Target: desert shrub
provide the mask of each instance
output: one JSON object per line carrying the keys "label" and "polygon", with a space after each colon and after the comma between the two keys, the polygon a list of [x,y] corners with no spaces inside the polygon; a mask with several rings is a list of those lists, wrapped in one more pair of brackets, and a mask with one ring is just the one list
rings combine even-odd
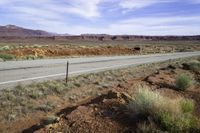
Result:
{"label": "desert shrub", "polygon": [[3,46],[0,46],[0,51],[9,50],[10,50],[10,47],[7,45]]}
{"label": "desert shrub", "polygon": [[29,60],[35,60],[37,58],[33,55],[26,55],[28,56],[23,57],[24,59]]}
{"label": "desert shrub", "polygon": [[197,119],[193,116],[191,115],[193,114],[183,114],[185,113],[181,114],[181,113],[177,116],[173,114],[172,114],[169,112],[162,112],[157,116],[158,118],[158,122],[162,129],[163,129],[170,132],[175,133],[189,132],[193,132],[193,130],[198,129],[198,123]]}
{"label": "desert shrub", "polygon": [[137,124],[137,126],[136,133],[165,133],[165,132],[159,129],[158,129],[154,123],[149,123],[143,122],[145,123],[141,123]]}
{"label": "desert shrub", "polygon": [[31,47],[36,48],[41,48],[42,46],[43,45],[35,44]]}
{"label": "desert shrub", "polygon": [[138,112],[144,115],[148,115],[150,112],[154,112],[154,108],[155,110],[158,103],[159,105],[158,101],[162,101],[163,97],[158,93],[156,92],[150,91],[147,89],[138,89],[135,94],[134,97],[134,102],[130,102],[128,106],[131,110],[133,110],[138,113]]}
{"label": "desert shrub", "polygon": [[184,99],[182,101],[181,99],[180,106],[181,104],[181,109],[183,113],[192,113],[194,110],[194,102],[192,100]]}
{"label": "desert shrub", "polygon": [[185,74],[181,74],[177,76],[176,79],[176,87],[178,90],[182,90],[183,91],[187,89],[192,85],[192,81],[191,77]]}
{"label": "desert shrub", "polygon": [[30,93],[30,97],[33,99],[36,99],[42,96],[44,94],[40,91],[34,91],[34,90]]}
{"label": "desert shrub", "polygon": [[141,88],[136,91],[136,92],[132,101],[128,104],[128,108],[132,110],[134,112],[136,112],[142,115],[147,118],[151,117],[159,127],[161,129],[165,131],[168,131],[173,133],[190,132],[198,129],[198,123],[197,119],[193,116],[194,106],[194,104],[192,100],[182,98],[172,99],[163,96],[159,93],[155,91],[151,91],[148,89]]}
{"label": "desert shrub", "polygon": [[138,112],[145,115],[153,114],[159,111],[166,111],[176,113],[178,113],[180,109],[178,106],[178,100],[172,100],[167,97],[163,97],[160,93],[155,91],[150,91],[147,87],[146,89],[142,88],[137,90],[134,96],[134,102],[130,102],[128,106],[128,107],[136,112]]}
{"label": "desert shrub", "polygon": [[173,122],[174,121],[174,117],[171,117],[173,116],[169,113],[167,112],[163,112],[159,114],[159,124],[160,124],[163,129],[164,127],[164,129],[169,131],[172,130],[173,126],[175,126]]}
{"label": "desert shrub", "polygon": [[54,109],[55,107],[54,103],[49,101],[48,102],[38,107],[37,109],[45,112],[48,112]]}
{"label": "desert shrub", "polygon": [[195,72],[199,72],[200,70],[200,62],[192,62],[188,64],[189,69]]}
{"label": "desert shrub", "polygon": [[0,58],[1,58],[5,60],[11,60],[15,58],[15,56],[11,54],[0,54]]}
{"label": "desert shrub", "polygon": [[64,87],[64,84],[56,82],[53,82],[53,81],[49,83],[48,86],[52,91],[60,94],[63,92],[66,87],[65,85]]}

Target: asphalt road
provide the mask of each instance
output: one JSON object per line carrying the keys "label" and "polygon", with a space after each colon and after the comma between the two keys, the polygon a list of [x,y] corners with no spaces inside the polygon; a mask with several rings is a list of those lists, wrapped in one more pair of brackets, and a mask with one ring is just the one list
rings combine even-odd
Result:
{"label": "asphalt road", "polygon": [[28,84],[34,82],[40,82],[45,80],[54,79],[63,79],[65,78],[66,68],[66,62],[69,61],[69,75],[76,75],[86,73],[96,72],[110,69],[114,69],[122,67],[133,66],[140,65],[141,64],[157,62],[164,61],[171,59],[174,59],[195,56],[200,56],[200,52],[183,52],[181,53],[159,54],[148,55],[136,56],[124,56],[102,57],[85,57],[79,58],[57,59],[46,59],[42,60],[24,61],[14,61],[0,62],[0,89],[2,89],[14,86],[18,84]]}

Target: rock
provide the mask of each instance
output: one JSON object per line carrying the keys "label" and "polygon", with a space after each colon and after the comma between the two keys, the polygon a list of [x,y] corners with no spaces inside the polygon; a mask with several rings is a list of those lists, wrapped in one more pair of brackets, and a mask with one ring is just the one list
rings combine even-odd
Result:
{"label": "rock", "polygon": [[[48,116],[48,118],[41,121],[41,123],[42,125],[48,125],[51,126],[51,124],[57,122],[59,120],[59,117],[56,116]],[[50,125],[49,124],[50,124]]]}
{"label": "rock", "polygon": [[139,51],[142,49],[139,47],[134,47],[134,50]]}
{"label": "rock", "polygon": [[120,98],[121,94],[118,92],[112,91],[112,90],[108,92],[108,98],[112,99],[113,98]]}
{"label": "rock", "polygon": [[9,113],[8,118],[10,121],[15,120],[16,116],[16,114],[10,114]]}
{"label": "rock", "polygon": [[111,81],[112,79],[113,81],[113,77],[111,76],[107,76],[106,79]]}
{"label": "rock", "polygon": [[0,62],[3,62],[4,61],[1,57],[0,60]]}
{"label": "rock", "polygon": [[[128,103],[129,102],[133,100],[133,98],[128,94],[124,92],[120,93],[121,92],[112,91],[112,90],[108,92],[108,98],[113,99],[114,98],[118,98],[123,100]],[[106,100],[105,98],[104,100]]]}
{"label": "rock", "polygon": [[103,88],[109,88],[110,86],[110,84],[104,83],[99,83],[99,87],[100,86]]}
{"label": "rock", "polygon": [[134,100],[130,95],[124,92],[122,94],[121,92],[121,96],[128,104],[129,102]]}
{"label": "rock", "polygon": [[76,100],[76,96],[74,95],[70,96],[69,99],[73,101],[74,100]]}
{"label": "rock", "polygon": [[175,77],[174,73],[170,72],[160,71],[159,74],[155,74],[147,77],[146,80],[148,82],[153,85],[157,85],[161,87],[165,87],[174,88],[175,82]]}
{"label": "rock", "polygon": [[175,70],[176,68],[176,67],[172,65],[167,65],[169,66],[159,69],[162,70]]}
{"label": "rock", "polygon": [[187,63],[183,63],[182,66],[183,69],[188,70],[190,69],[190,65]]}
{"label": "rock", "polygon": [[124,87],[122,84],[118,84],[117,87],[121,88],[125,88]]}
{"label": "rock", "polygon": [[174,69],[172,70],[176,69],[176,67],[172,65],[170,65],[166,68],[170,69]]}

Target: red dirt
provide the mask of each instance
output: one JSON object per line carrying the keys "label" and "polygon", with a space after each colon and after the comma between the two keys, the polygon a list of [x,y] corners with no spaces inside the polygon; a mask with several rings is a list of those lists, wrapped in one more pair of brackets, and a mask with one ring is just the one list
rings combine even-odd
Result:
{"label": "red dirt", "polygon": [[146,81],[153,85],[158,85],[156,86],[163,87],[174,88],[175,82],[175,74],[176,76],[175,72],[169,71],[165,71],[161,70],[159,71],[157,72],[159,73],[156,73],[147,77]]}
{"label": "red dirt", "polygon": [[[120,84],[117,88],[113,88],[114,92],[110,92],[105,95],[102,95],[96,98],[92,99],[92,100],[81,105],[77,105],[73,110],[67,113],[66,112],[62,114],[59,121],[54,124],[51,124],[37,131],[37,133],[50,132],[78,132],[76,133],[85,132],[99,132],[99,133],[103,132],[107,133],[126,132],[136,132],[137,127],[138,123],[138,119],[131,118],[131,114],[125,107],[127,97],[122,98],[121,93],[122,95],[125,90],[128,94],[132,94],[134,89],[129,88],[131,82],[135,81],[129,81],[125,84]],[[199,86],[194,87],[193,89],[182,92],[177,91],[169,84],[174,84],[176,75],[176,70],[169,70],[167,67],[166,70],[160,70],[159,72],[147,77],[147,82],[152,84],[152,86],[156,86],[156,89],[161,93],[172,98],[175,98],[180,96],[192,99],[196,102],[196,108],[195,112],[198,118],[200,118],[200,104],[199,106],[200,99],[199,94],[200,96],[200,90]],[[145,84],[145,82],[138,82],[141,84]]]}
{"label": "red dirt", "polygon": [[[164,95],[172,98],[176,98],[180,96],[192,99],[195,101],[196,105],[195,113],[198,118],[200,118],[200,91],[199,84],[188,90],[183,92],[181,91],[177,91],[170,85],[174,84],[177,73],[184,72],[189,72],[186,70],[184,70],[178,66],[172,67],[167,67],[160,69],[156,72],[146,77],[140,78],[136,78],[126,79],[119,84],[111,86],[96,97],[79,97],[80,102],[72,101],[73,105],[66,105],[64,109],[60,110],[57,114],[59,118],[55,122],[54,124],[50,124],[43,127],[37,121],[33,121],[30,119],[25,119],[24,123],[30,120],[31,123],[36,122],[38,123],[32,126],[27,125],[23,127],[30,127],[23,132],[30,132],[34,131],[38,133],[55,132],[72,132],[76,133],[89,132],[101,133],[103,132],[107,133],[126,132],[136,132],[137,126],[143,120],[131,116],[132,112],[129,112],[125,106],[130,95],[132,95],[139,85],[144,86],[149,86],[158,91]],[[82,88],[74,89],[73,92],[68,92],[71,94],[77,92],[81,93],[85,95],[88,88],[89,90],[94,91],[92,87],[88,85],[86,88]],[[12,129],[19,129],[15,131],[20,131],[20,125],[22,120],[16,121],[16,126],[11,126]],[[195,76],[198,76],[195,72]],[[9,131],[14,131],[10,129]],[[65,101],[62,102],[65,103]]]}
{"label": "red dirt", "polygon": [[51,47],[47,48],[31,48],[17,49],[6,51],[4,52],[7,53],[12,54],[19,58],[20,57],[21,57],[29,55],[33,55],[37,57],[39,56],[43,57],[48,56],[46,57],[61,56],[78,56],[95,55],[117,55],[134,54],[135,52],[135,51],[129,48],[123,47],[110,47],[88,48],[66,48],[62,47],[60,48],[54,47]]}
{"label": "red dirt", "polygon": [[134,54],[132,55],[147,54],[162,53],[179,52],[183,49],[193,51],[197,51],[200,47],[196,46],[186,46],[182,47],[174,45],[167,45],[163,46],[155,45],[150,46],[150,45],[133,46],[129,46],[125,45],[121,44],[123,45],[103,46],[99,45],[95,46],[88,46],[60,45],[51,45],[45,46],[41,45],[37,45],[34,47],[29,46],[31,45],[20,46],[23,48],[15,48],[8,50],[0,51],[0,54],[11,54],[15,55],[17,59],[18,59],[29,56],[40,57],[49,57],[68,56],[80,56],[109,55],[129,55]]}
{"label": "red dirt", "polygon": [[[76,133],[83,132],[97,132],[101,133],[102,132],[109,133],[124,132],[128,131],[134,127],[135,127],[134,123],[131,124],[131,121],[124,116],[127,116],[127,111],[124,110],[124,106],[125,100],[121,97],[121,93],[111,91],[107,94],[97,97],[88,102],[83,105],[77,106],[77,108],[71,112],[67,114],[63,114],[58,123],[47,126],[47,127],[37,131],[35,132],[50,132],[48,131],[55,132],[78,132]],[[127,127],[127,124],[131,126]]]}

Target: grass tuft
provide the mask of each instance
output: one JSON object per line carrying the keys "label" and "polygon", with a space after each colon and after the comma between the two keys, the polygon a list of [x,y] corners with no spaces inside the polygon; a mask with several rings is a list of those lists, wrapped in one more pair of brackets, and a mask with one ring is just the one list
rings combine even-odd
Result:
{"label": "grass tuft", "polygon": [[11,54],[0,54],[0,58],[2,58],[4,60],[10,60],[15,59],[15,56]]}
{"label": "grass tuft", "polygon": [[12,48],[10,46],[6,45],[4,46],[0,46],[0,51],[10,50]]}
{"label": "grass tuft", "polygon": [[192,100],[182,98],[172,99],[163,96],[159,93],[155,91],[151,91],[147,88],[141,88],[136,91],[136,92],[134,96],[134,100],[129,103],[128,108],[132,110],[132,111],[140,114],[147,118],[152,117],[155,122],[158,126],[162,130],[174,133],[189,132],[196,130],[199,130],[199,123],[197,119],[193,116],[194,106],[194,104]]}
{"label": "grass tuft", "polygon": [[195,61],[197,62],[192,62],[188,64],[190,70],[194,71],[195,72],[200,72],[200,62]]}
{"label": "grass tuft", "polygon": [[179,90],[184,91],[191,87],[193,81],[191,77],[186,74],[181,74],[177,76],[176,79],[176,88]]}
{"label": "grass tuft", "polygon": [[174,102],[170,99],[166,97],[163,97],[159,92],[151,91],[147,88],[141,88],[137,90],[134,96],[134,100],[135,99],[133,102],[129,103],[128,107],[132,110],[133,110],[138,113],[146,115],[153,114],[158,111],[169,111],[175,113],[179,112],[179,109],[177,105],[179,103],[175,102]]}
{"label": "grass tuft", "polygon": [[54,103],[50,101],[48,101],[48,102],[38,107],[37,109],[45,112],[48,112],[54,109],[55,107]]}
{"label": "grass tuft", "polygon": [[194,102],[192,100],[184,99],[182,101],[181,99],[180,106],[181,104],[181,109],[183,113],[192,113],[194,110]]}

